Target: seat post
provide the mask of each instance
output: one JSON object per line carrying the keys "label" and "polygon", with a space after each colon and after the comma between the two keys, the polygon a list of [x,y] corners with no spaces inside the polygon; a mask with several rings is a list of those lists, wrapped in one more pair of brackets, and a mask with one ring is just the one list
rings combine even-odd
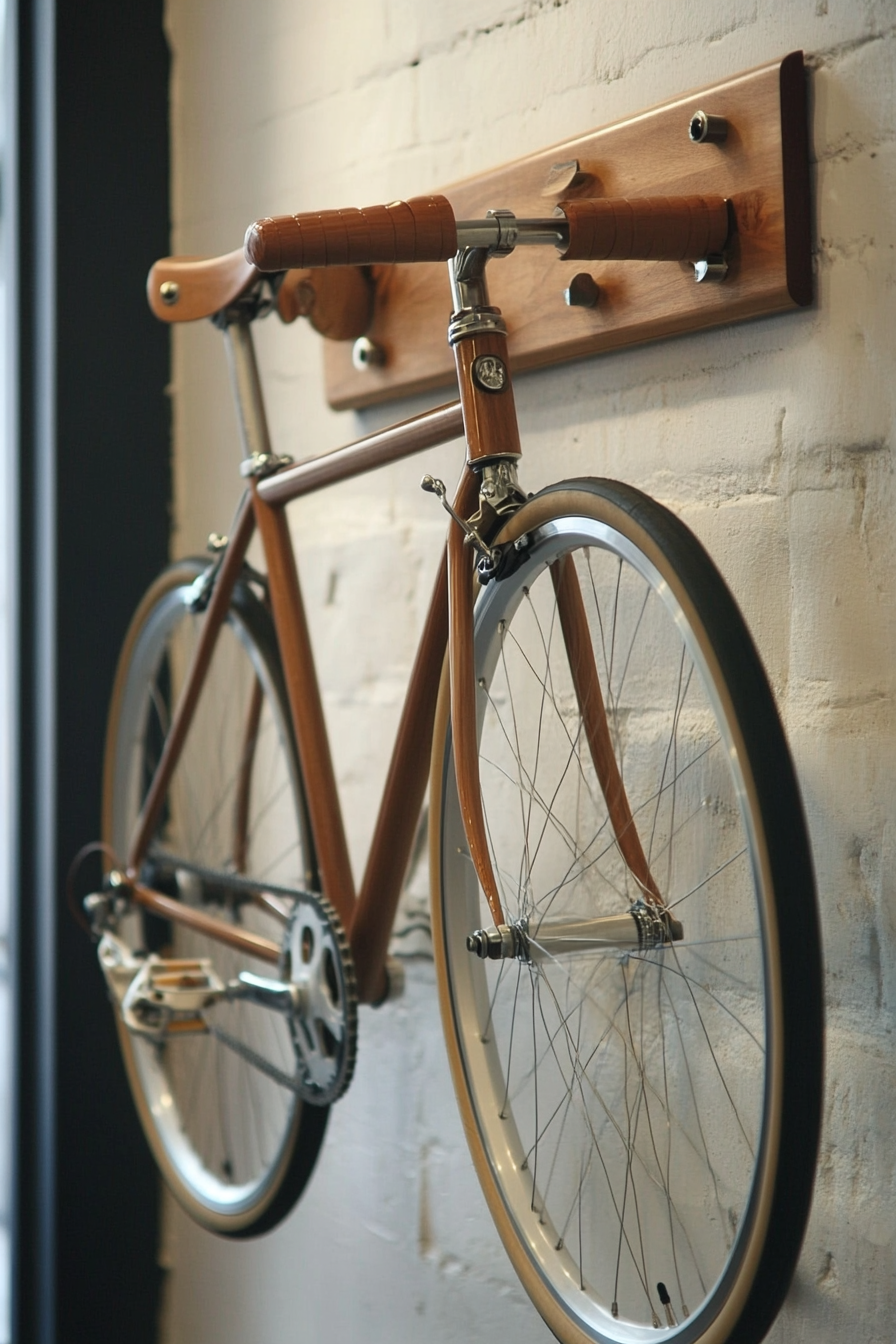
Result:
{"label": "seat post", "polygon": [[271,461],[271,446],[262,391],[249,320],[236,320],[223,327],[231,386],[236,407],[244,459],[243,475],[251,474],[251,464]]}

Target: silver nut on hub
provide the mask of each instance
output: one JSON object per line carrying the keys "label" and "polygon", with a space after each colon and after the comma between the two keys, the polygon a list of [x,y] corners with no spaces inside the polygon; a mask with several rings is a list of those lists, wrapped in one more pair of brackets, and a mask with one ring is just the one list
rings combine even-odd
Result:
{"label": "silver nut on hub", "polygon": [[500,959],[514,957],[517,953],[518,938],[516,930],[505,924],[475,931],[467,936],[467,949],[482,959]]}

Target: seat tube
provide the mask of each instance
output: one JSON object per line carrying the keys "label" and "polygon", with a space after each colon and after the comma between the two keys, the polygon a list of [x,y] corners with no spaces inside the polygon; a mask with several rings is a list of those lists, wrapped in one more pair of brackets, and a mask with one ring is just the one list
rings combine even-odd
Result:
{"label": "seat tube", "polygon": [[238,414],[244,458],[240,472],[250,480],[254,516],[263,547],[268,572],[270,600],[302,770],[307,783],[310,821],[324,892],[337,911],[347,931],[351,926],[355,905],[355,891],[310,638],[284,505],[268,504],[258,495],[257,482],[292,461],[272,453],[262,392],[250,326],[247,321],[236,321],[224,327],[231,383]]}

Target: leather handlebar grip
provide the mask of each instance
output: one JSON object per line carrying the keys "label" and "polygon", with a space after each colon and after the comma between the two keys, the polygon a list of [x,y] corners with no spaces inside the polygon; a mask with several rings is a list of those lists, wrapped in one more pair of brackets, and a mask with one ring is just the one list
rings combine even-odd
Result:
{"label": "leather handlebar grip", "polygon": [[622,199],[580,199],[561,202],[558,208],[566,217],[569,225],[569,244],[562,258],[570,260],[625,260],[629,259],[695,261],[722,251],[729,233],[728,203],[722,196],[692,196]]}
{"label": "leather handlebar grip", "polygon": [[262,219],[250,226],[245,239],[245,257],[260,271],[272,272],[295,268],[448,260],[457,252],[457,233],[454,213],[447,199],[441,196],[428,196],[362,209],[351,208]]}

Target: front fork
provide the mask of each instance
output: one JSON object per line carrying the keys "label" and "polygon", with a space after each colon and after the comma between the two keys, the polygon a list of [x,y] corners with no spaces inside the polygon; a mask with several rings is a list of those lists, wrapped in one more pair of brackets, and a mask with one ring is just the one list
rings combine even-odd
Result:
{"label": "front fork", "polygon": [[[508,357],[506,328],[499,310],[489,305],[485,276],[487,260],[502,249],[471,248],[461,251],[449,265],[455,310],[449,325],[449,341],[454,349],[467,445],[467,468],[479,476],[479,512],[467,521],[458,518],[442,498],[453,518],[448,537],[450,698],[455,771],[460,808],[471,857],[497,930],[507,928],[487,840],[480,785],[473,636],[473,594],[471,548],[479,551],[478,570],[483,582],[499,574],[503,558],[488,542],[503,516],[515,512],[526,499],[517,484],[516,469],[521,450]],[[551,566],[560,624],[589,750],[618,846],[642,896],[626,920],[624,934],[613,933],[628,946],[635,925],[636,942],[643,932],[637,909],[651,910],[663,930],[661,940],[681,937],[680,926],[664,923],[664,903],[637,832],[612,744],[578,576],[570,557],[563,557]],[[439,483],[426,478],[423,486],[444,495]],[[601,927],[593,936],[606,946],[607,931]]]}

